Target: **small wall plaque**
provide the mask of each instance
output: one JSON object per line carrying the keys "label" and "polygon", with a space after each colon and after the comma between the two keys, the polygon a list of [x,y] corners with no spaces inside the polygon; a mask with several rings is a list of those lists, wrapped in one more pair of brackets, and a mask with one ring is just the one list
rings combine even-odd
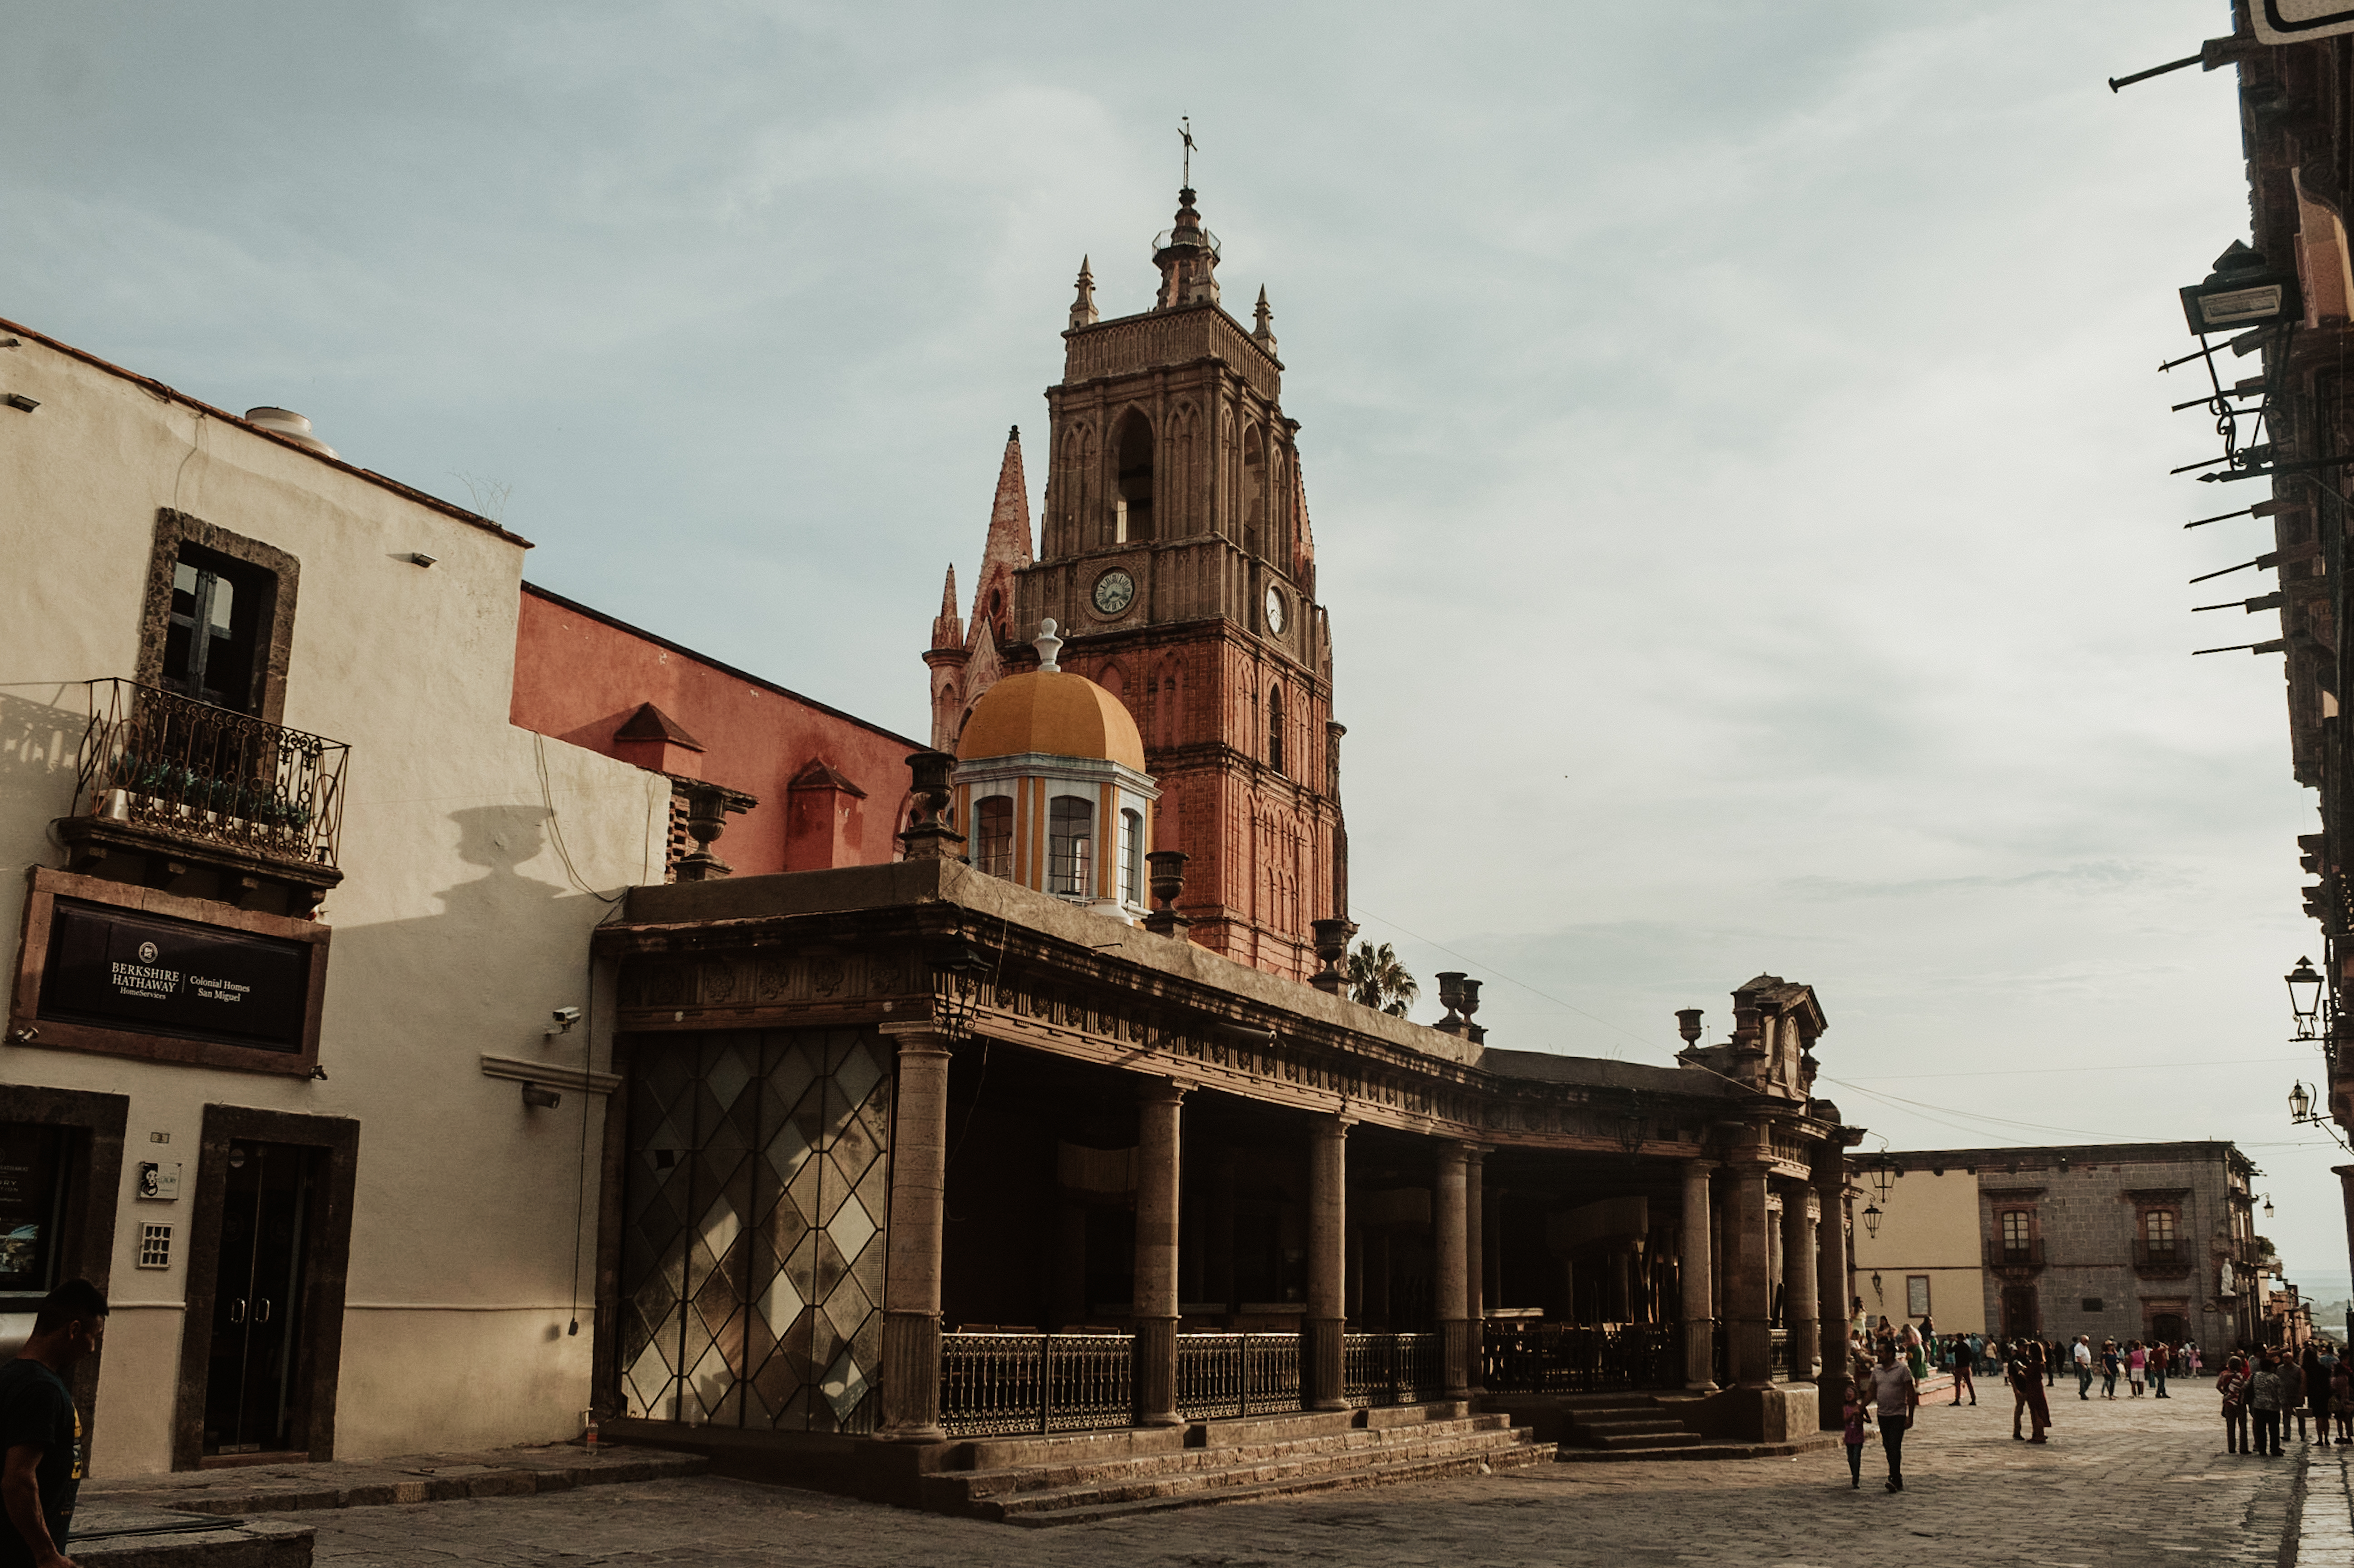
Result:
{"label": "small wall plaque", "polygon": [[136,1196],[142,1201],[175,1202],[179,1198],[183,1165],[179,1162],[140,1161],[138,1166]]}

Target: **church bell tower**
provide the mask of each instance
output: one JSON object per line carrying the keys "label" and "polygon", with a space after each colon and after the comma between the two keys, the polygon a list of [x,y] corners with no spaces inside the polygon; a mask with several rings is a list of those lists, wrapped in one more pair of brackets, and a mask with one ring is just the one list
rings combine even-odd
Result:
{"label": "church bell tower", "polygon": [[1150,310],[1103,320],[1084,262],[1069,319],[1064,380],[1049,389],[1049,465],[1037,558],[1013,569],[1016,628],[1053,617],[1066,630],[1062,663],[1111,691],[1136,718],[1161,794],[1154,847],[1186,852],[1185,889],[1177,905],[1196,942],[1239,961],[1302,980],[1317,971],[1310,922],[1347,913],[1346,842],[1338,790],[1339,726],[1331,721],[1332,648],[1327,614],[1315,599],[1314,555],[1296,447],[1298,425],[1280,409],[1280,363],[1264,290],[1247,329],[1220,305],[1220,246],[1184,188],[1173,224],[1153,244],[1161,281]]}

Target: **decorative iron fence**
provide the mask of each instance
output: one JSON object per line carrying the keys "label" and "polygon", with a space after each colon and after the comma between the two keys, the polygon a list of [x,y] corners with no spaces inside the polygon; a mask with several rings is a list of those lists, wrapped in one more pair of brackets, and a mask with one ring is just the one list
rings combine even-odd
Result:
{"label": "decorative iron fence", "polygon": [[74,811],[122,820],[187,839],[223,844],[270,858],[335,866],[348,746],[128,680],[90,681],[90,715],[82,747]]}
{"label": "decorative iron fence", "polygon": [[1127,1427],[1133,1423],[1133,1336],[1121,1334],[1050,1334],[960,1332],[942,1335],[941,1425],[949,1435],[972,1436]]}
{"label": "decorative iron fence", "polygon": [[1675,1326],[1633,1324],[1595,1327],[1539,1323],[1488,1324],[1482,1342],[1482,1386],[1496,1392],[1591,1392],[1613,1389],[1679,1386],[1682,1382],[1679,1331]]}
{"label": "decorative iron fence", "polygon": [[1188,1418],[1211,1419],[1300,1409],[1299,1334],[1293,1332],[1265,1334],[1232,1333],[1182,1333],[1177,1336],[1177,1410]]}
{"label": "decorative iron fence", "polygon": [[1431,1402],[1444,1393],[1443,1351],[1439,1336],[1434,1333],[1352,1333],[1344,1335],[1343,1354],[1344,1399],[1352,1406],[1382,1406]]}

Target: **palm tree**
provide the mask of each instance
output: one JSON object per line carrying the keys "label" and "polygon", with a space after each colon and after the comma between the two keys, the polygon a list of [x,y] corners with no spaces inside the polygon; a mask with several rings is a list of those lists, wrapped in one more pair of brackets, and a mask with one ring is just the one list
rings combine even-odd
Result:
{"label": "palm tree", "polygon": [[1414,977],[1405,969],[1388,943],[1376,946],[1368,941],[1359,943],[1346,959],[1345,980],[1350,997],[1358,1003],[1405,1018],[1411,1004],[1418,998],[1419,987]]}

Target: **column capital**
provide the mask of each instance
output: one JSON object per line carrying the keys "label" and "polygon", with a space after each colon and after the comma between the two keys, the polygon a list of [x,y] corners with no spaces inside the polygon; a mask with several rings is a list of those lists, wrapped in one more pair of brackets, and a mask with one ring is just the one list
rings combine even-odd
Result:
{"label": "column capital", "polygon": [[879,1033],[895,1040],[901,1054],[950,1054],[955,1037],[949,1028],[936,1020],[884,1022],[876,1026]]}
{"label": "column capital", "polygon": [[1150,1075],[1138,1086],[1138,1098],[1144,1103],[1180,1104],[1187,1094],[1199,1086],[1195,1081],[1182,1077]]}

